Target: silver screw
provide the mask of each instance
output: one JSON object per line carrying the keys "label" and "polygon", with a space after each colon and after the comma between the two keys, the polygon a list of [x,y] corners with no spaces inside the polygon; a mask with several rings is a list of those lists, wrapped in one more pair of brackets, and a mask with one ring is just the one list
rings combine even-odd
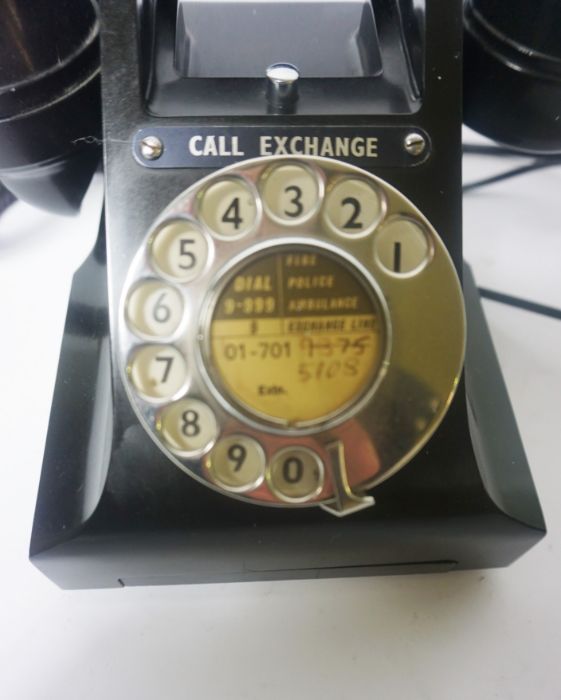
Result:
{"label": "silver screw", "polygon": [[410,155],[417,156],[421,155],[425,150],[427,144],[425,138],[420,134],[415,132],[411,132],[405,136],[403,143],[405,149]]}
{"label": "silver screw", "polygon": [[140,152],[143,158],[147,160],[154,160],[160,157],[163,151],[163,143],[158,137],[152,136],[146,136],[140,142]]}

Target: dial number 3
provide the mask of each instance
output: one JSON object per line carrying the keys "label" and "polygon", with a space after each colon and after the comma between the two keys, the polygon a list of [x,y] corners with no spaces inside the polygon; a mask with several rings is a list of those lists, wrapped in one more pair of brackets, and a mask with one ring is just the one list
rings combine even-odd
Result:
{"label": "dial number 3", "polygon": [[292,185],[285,188],[285,193],[293,194],[294,195],[292,199],[290,199],[290,204],[295,205],[291,210],[285,209],[284,214],[292,218],[296,218],[302,215],[304,208],[302,201],[302,197],[303,193],[301,188],[295,185]]}

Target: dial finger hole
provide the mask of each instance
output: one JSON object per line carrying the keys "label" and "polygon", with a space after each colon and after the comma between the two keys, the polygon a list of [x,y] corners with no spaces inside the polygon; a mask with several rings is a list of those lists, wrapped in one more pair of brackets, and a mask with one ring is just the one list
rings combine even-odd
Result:
{"label": "dial finger hole", "polygon": [[174,287],[156,280],[142,282],[133,289],[126,302],[126,316],[129,327],[137,336],[154,338],[170,336],[177,330],[183,317],[183,300],[181,295]]}
{"label": "dial finger hole", "polygon": [[188,282],[196,278],[203,270],[207,262],[209,251],[206,236],[192,223],[185,220],[178,220],[163,226],[152,239],[150,249],[151,259],[153,267],[164,276],[179,282]]}
{"label": "dial finger hole", "polygon": [[345,178],[336,182],[327,192],[324,213],[325,219],[330,228],[340,235],[356,238],[366,236],[373,231],[384,215],[385,204],[382,196],[375,186],[370,183],[358,178]]}
{"label": "dial finger hole", "polygon": [[268,213],[272,218],[285,224],[297,224],[309,218],[317,211],[320,201],[320,187],[316,176],[310,169],[298,164],[290,163],[285,165],[277,166],[265,172],[261,185],[264,204]]}
{"label": "dial finger hole", "polygon": [[166,406],[160,413],[156,423],[156,428],[166,445],[173,451],[187,456],[203,452],[213,444],[218,434],[218,427],[215,415],[209,406],[200,400],[187,398]]}
{"label": "dial finger hole", "polygon": [[272,457],[267,474],[268,483],[272,491],[283,501],[295,503],[308,501],[319,494],[322,490],[325,472],[323,462],[317,454],[308,448],[289,448],[282,449]]}
{"label": "dial finger hole", "polygon": [[216,235],[229,238],[236,238],[246,235],[255,227],[257,219],[257,204],[253,193],[247,184],[242,179],[236,178],[226,178],[212,184],[201,194],[199,204],[200,217],[208,228]]}
{"label": "dial finger hole", "polygon": [[264,451],[260,444],[254,439],[243,435],[231,435],[221,439],[215,446],[207,459],[206,465],[210,472],[212,480],[227,490],[234,492],[241,492],[252,490],[261,484],[264,478],[266,460]]}
{"label": "dial finger hole", "polygon": [[375,258],[382,268],[387,272],[397,275],[409,276],[420,272],[430,260],[432,253],[432,248],[429,237],[422,226],[409,218],[396,217],[383,225],[376,233],[374,241],[374,252]]}
{"label": "dial finger hole", "polygon": [[175,347],[167,345],[147,345],[136,350],[133,354],[127,368],[127,373],[136,391],[144,398],[148,400],[160,400],[169,399],[177,395],[186,386],[188,375],[186,361],[181,353]]}

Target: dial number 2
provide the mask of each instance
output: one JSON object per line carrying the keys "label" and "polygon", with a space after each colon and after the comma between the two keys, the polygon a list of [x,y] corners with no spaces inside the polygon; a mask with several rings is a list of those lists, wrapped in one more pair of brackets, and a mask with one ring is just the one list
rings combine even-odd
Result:
{"label": "dial number 2", "polygon": [[375,186],[364,180],[355,177],[342,179],[336,182],[327,193],[324,211],[325,220],[334,231],[348,237],[364,236],[372,233],[382,218],[385,207],[385,201]]}
{"label": "dial number 2", "polygon": [[350,230],[361,230],[364,225],[358,219],[361,212],[361,206],[359,201],[354,197],[347,197],[342,200],[341,204],[344,208],[346,206],[352,208],[352,212],[346,223],[343,224],[342,228]]}

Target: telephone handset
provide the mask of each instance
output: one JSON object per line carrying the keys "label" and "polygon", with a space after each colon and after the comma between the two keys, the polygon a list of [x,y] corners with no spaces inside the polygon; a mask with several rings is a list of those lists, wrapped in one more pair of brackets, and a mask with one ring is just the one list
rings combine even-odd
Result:
{"label": "telephone handset", "polygon": [[[328,2],[157,0],[103,1],[100,6],[104,162],[106,185],[105,218],[95,250],[74,281],[31,544],[32,560],[59,584],[71,587],[435,570],[507,564],[543,533],[543,519],[470,273],[461,269],[461,1],[442,0],[340,0]],[[30,141],[39,154],[24,187],[18,147],[2,178],[20,196],[48,191],[51,202],[73,203],[78,180],[67,176],[96,136],[93,128],[66,152],[55,137],[47,150]],[[79,112],[81,88],[91,95],[97,80],[89,52],[91,30],[67,54],[81,57],[77,72],[60,71],[60,99],[44,105],[48,120],[27,112],[23,123],[50,135],[57,120],[52,103]],[[77,389],[75,376],[88,376],[88,393]],[[73,431],[57,418],[72,415]],[[97,115],[82,113],[82,126]]]}

